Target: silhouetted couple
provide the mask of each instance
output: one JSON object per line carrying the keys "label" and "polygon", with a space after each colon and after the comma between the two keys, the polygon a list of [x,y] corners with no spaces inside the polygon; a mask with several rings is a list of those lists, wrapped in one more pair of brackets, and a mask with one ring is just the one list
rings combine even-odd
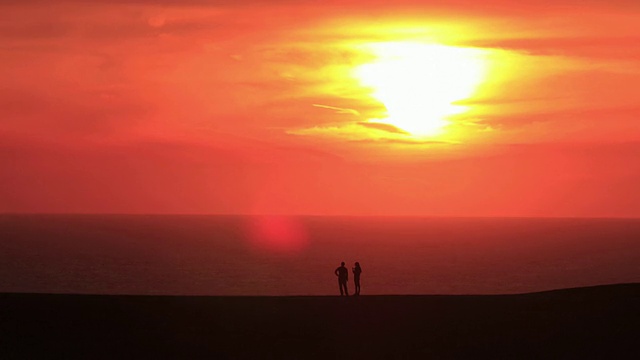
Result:
{"label": "silhouetted couple", "polygon": [[[348,271],[345,266],[345,262],[341,262],[341,266],[336,269],[334,273],[338,278],[338,282],[341,296],[349,296],[347,287],[348,277]],[[351,269],[354,275],[355,291],[354,295],[360,295],[360,276],[362,271],[359,262],[355,262],[355,266]]]}

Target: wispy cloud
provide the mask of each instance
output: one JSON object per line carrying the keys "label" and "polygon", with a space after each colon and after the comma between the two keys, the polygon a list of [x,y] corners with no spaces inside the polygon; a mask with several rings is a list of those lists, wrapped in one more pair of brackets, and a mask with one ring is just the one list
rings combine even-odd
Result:
{"label": "wispy cloud", "polygon": [[409,133],[391,124],[376,122],[357,122],[358,125],[373,129],[385,131],[390,133],[399,134],[409,135]]}
{"label": "wispy cloud", "polygon": [[317,104],[312,104],[313,107],[321,108],[326,109],[335,110],[336,113],[341,114],[349,114],[357,116],[360,116],[360,113],[356,110],[355,109],[343,108],[333,106]]}

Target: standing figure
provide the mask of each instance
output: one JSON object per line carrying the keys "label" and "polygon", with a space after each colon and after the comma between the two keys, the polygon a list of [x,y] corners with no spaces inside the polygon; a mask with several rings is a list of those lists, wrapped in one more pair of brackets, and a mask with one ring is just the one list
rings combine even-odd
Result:
{"label": "standing figure", "polygon": [[342,296],[344,295],[349,296],[347,289],[348,273],[348,271],[346,267],[344,262],[342,262],[340,267],[337,268],[334,272],[337,277],[338,277],[338,281],[340,290],[340,295]]}
{"label": "standing figure", "polygon": [[360,276],[362,272],[359,262],[355,262],[355,266],[351,269],[354,275],[355,291],[355,295],[359,295],[360,293]]}

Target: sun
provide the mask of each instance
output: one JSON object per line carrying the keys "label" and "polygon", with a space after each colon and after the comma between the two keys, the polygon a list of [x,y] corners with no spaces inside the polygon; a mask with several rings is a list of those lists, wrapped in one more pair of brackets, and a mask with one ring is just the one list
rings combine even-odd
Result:
{"label": "sun", "polygon": [[379,118],[369,119],[367,122],[389,124],[415,137],[429,137],[441,134],[450,123],[450,118],[466,111],[467,107],[455,103],[472,96],[487,74],[487,62],[482,50],[416,42],[384,42],[367,44],[364,49],[374,55],[375,61],[361,65],[354,69],[353,75],[361,85],[372,90],[371,95],[386,108],[386,113]]}

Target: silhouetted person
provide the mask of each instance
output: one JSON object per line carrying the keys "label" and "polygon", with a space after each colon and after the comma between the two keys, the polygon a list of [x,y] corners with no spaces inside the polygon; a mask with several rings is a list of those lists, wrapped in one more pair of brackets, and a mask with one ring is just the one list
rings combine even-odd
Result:
{"label": "silhouetted person", "polygon": [[341,262],[341,266],[337,268],[334,272],[337,277],[338,277],[338,281],[340,290],[340,295],[342,296],[344,295],[349,296],[347,288],[348,274],[348,270],[345,266],[345,262]]}
{"label": "silhouetted person", "polygon": [[359,295],[360,293],[360,276],[362,272],[359,262],[355,262],[355,266],[351,269],[354,275],[355,291],[355,295]]}

